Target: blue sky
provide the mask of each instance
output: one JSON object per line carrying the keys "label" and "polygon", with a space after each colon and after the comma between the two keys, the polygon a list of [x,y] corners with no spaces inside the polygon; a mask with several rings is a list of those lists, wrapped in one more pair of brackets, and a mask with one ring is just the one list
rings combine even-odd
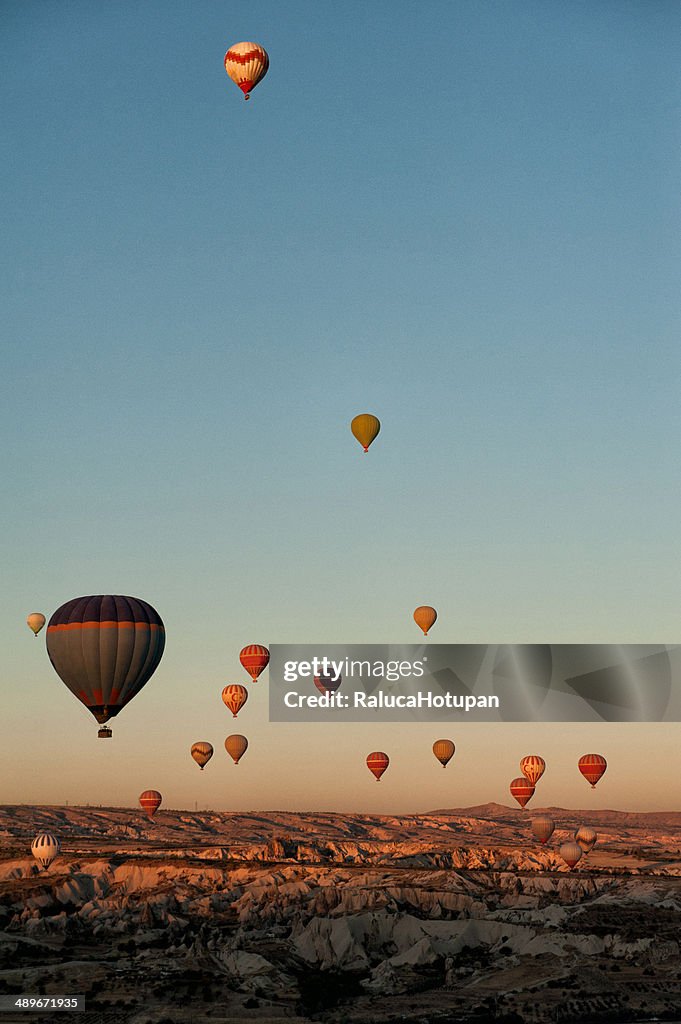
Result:
{"label": "blue sky", "polygon": [[[679,6],[673,3],[249,3],[42,3],[6,2],[0,11],[4,138],[0,295],[3,311],[3,587],[0,596],[9,740],[2,755],[12,763],[29,727],[55,744],[68,775],[72,728],[89,744],[91,725],[30,639],[24,616],[86,593],[128,593],[150,600],[166,621],[169,647],[155,679],[119,721],[131,737],[213,719],[215,692],[238,678],[238,651],[246,642],[417,642],[410,611],[423,602],[439,608],[438,641],[665,642],[677,641],[680,603],[678,517],[679,357]],[[270,53],[271,70],[246,104],[222,68],[225,48],[240,39],[259,41]],[[348,430],[350,418],[366,410],[380,417],[383,431],[365,458]],[[264,695],[253,724],[286,764],[289,737],[266,723]],[[287,790],[250,793],[250,804],[283,806]],[[20,800],[24,784],[17,774],[4,798]],[[343,799],[330,783],[327,806]]]}

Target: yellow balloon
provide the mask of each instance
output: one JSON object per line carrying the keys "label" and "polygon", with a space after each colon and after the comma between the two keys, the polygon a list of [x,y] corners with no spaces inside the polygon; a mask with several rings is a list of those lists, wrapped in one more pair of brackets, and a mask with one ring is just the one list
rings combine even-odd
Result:
{"label": "yellow balloon", "polygon": [[380,420],[371,414],[361,414],[354,417],[351,423],[351,430],[355,438],[363,446],[365,454],[380,431]]}

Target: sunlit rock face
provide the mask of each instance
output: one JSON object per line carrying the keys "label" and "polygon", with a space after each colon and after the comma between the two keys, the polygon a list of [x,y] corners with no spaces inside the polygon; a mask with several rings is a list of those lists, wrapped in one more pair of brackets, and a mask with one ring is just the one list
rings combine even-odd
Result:
{"label": "sunlit rock face", "polygon": [[[225,1019],[279,1019],[289,1016],[353,1022],[432,1019],[445,1011],[457,1020],[482,1013],[480,1007],[548,1023],[570,999],[584,1019],[676,1012],[675,975],[681,930],[681,815],[582,812],[548,808],[557,830],[546,847],[532,837],[528,815],[497,805],[409,816],[306,814],[194,814],[161,810],[152,824],[126,809],[0,808],[0,991],[40,986],[47,992],[84,991],[96,1010],[115,1008],[132,1021],[143,1005],[178,1022],[219,1007]],[[35,821],[61,839],[62,852],[46,872],[39,870],[29,852]],[[584,823],[598,832],[597,844],[571,872],[558,854],[561,845]]]}

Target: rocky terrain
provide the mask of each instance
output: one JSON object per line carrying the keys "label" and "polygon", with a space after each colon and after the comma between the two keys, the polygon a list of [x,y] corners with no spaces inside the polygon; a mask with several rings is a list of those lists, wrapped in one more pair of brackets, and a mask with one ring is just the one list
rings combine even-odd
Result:
{"label": "rocky terrain", "polygon": [[[151,822],[137,809],[13,806],[0,808],[0,994],[85,994],[87,1010],[76,1018],[82,1024],[186,1022],[326,1021],[330,1024],[500,1022],[681,1020],[681,813],[582,812],[548,808],[558,827],[546,848],[534,841],[529,824],[533,814],[493,805],[399,817],[353,814],[263,812],[240,814],[160,810]],[[559,845],[583,823],[598,831],[597,846],[570,872],[558,854]],[[60,836],[63,851],[47,871],[39,870],[29,851],[32,837],[43,828]],[[63,1020],[62,1015],[9,1014],[3,1020]]]}

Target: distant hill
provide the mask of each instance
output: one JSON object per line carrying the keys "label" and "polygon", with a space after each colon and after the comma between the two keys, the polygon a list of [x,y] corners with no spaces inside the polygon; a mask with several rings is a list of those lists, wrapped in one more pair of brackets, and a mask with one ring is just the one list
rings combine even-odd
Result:
{"label": "distant hill", "polygon": [[457,818],[475,818],[492,821],[499,820],[516,822],[520,819],[545,814],[555,818],[588,818],[592,823],[611,824],[620,824],[625,823],[632,826],[681,828],[681,811],[628,811],[609,809],[572,809],[553,806],[528,806],[525,810],[491,802],[485,804],[462,808],[437,809],[427,812],[432,816],[451,816]]}

